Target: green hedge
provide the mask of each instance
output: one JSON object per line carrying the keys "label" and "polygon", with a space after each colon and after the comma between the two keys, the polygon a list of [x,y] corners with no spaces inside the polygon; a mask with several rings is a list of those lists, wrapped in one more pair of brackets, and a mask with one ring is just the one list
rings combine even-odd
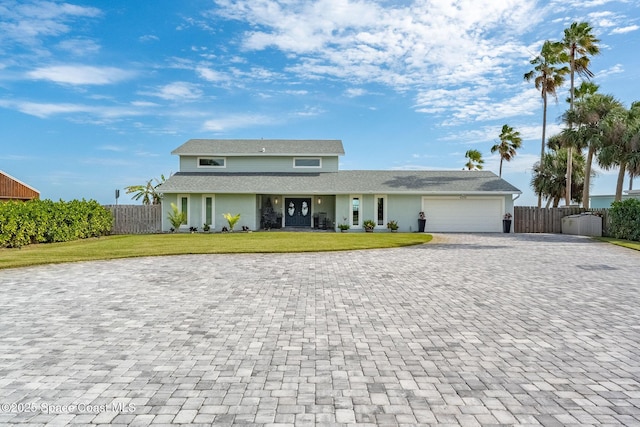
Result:
{"label": "green hedge", "polygon": [[0,203],[0,247],[18,248],[32,243],[45,243],[62,242],[105,235],[110,232],[112,225],[112,214],[96,201],[75,200],[67,202],[63,201],[55,202],[48,200],[33,200],[28,202],[12,201]]}
{"label": "green hedge", "polygon": [[627,200],[613,202],[609,211],[610,223],[610,235],[616,238],[636,241],[640,241],[640,200],[636,199],[625,199]]}

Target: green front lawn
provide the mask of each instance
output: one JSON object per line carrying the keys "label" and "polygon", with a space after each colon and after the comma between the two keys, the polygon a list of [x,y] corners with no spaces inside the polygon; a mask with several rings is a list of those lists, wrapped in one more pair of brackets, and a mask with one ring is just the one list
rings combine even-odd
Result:
{"label": "green front lawn", "polygon": [[640,251],[640,242],[620,239],[605,237],[600,237],[599,240],[603,241],[620,246]]}
{"label": "green front lawn", "polygon": [[119,235],[61,243],[32,245],[26,246],[21,249],[0,249],[0,269],[56,263],[149,256],[195,254],[238,253],[275,253],[337,251],[396,247],[421,244],[431,241],[432,235],[417,233],[325,233],[303,232],[254,232],[256,233],[191,234]]}

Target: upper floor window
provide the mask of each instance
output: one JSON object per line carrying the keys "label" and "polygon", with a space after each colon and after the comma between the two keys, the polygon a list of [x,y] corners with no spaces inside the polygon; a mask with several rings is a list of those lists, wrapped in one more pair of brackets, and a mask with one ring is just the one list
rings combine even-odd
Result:
{"label": "upper floor window", "polygon": [[319,158],[294,158],[294,168],[320,168],[321,166],[321,159]]}
{"label": "upper floor window", "polygon": [[197,166],[200,168],[222,168],[226,167],[226,163],[225,158],[209,157],[198,157],[198,161]]}

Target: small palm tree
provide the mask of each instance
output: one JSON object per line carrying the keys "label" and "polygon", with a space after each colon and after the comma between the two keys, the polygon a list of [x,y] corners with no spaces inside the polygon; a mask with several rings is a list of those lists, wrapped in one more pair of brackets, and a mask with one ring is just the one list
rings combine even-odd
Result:
{"label": "small palm tree", "polygon": [[473,170],[475,169],[479,170],[483,169],[484,159],[483,161],[481,152],[475,149],[470,149],[465,153],[465,157],[469,161],[465,164],[465,168],[469,170]]}
{"label": "small palm tree", "polygon": [[129,194],[134,193],[132,199],[136,201],[142,199],[142,203],[145,205],[156,205],[161,203],[162,195],[161,193],[157,192],[159,186],[166,181],[164,175],[160,175],[160,179],[155,178],[156,185],[153,184],[154,179],[149,180],[146,184],[142,185],[136,185],[125,187],[126,193]]}
{"label": "small palm tree", "polygon": [[[566,177],[567,155],[567,149],[563,148],[553,149],[552,147],[550,151],[544,154],[542,162],[535,162],[533,169],[533,175],[531,180],[531,184],[536,194],[540,195],[547,200],[547,209],[553,202],[553,207],[558,207],[560,200],[565,196],[567,181]],[[584,183],[584,168],[575,168],[572,183],[574,186],[573,192],[578,198],[581,196]],[[581,152],[573,150],[574,162],[577,166],[584,166],[584,157]],[[554,141],[558,136],[550,137],[551,147],[559,145]]]}
{"label": "small palm tree", "polygon": [[187,219],[185,212],[180,212],[177,205],[175,203],[171,203],[171,211],[168,215],[169,222],[170,222],[174,231],[178,230],[182,224],[186,223]]}
{"label": "small palm tree", "polygon": [[500,138],[500,142],[491,147],[491,153],[499,152],[500,157],[499,176],[501,177],[503,161],[510,161],[516,154],[522,143],[522,139],[519,132],[514,130],[514,129],[506,124],[502,126],[502,131],[499,137]]}
{"label": "small palm tree", "polygon": [[229,231],[233,231],[234,228],[237,223],[240,219],[240,214],[234,215],[229,214],[231,213],[225,213],[227,214],[223,214],[223,216],[227,221],[229,225]]}

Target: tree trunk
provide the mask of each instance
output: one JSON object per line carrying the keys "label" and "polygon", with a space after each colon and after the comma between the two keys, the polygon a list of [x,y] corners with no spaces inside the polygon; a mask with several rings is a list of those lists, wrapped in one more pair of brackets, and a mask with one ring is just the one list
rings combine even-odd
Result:
{"label": "tree trunk", "polygon": [[567,157],[568,155],[567,164],[567,170],[565,196],[566,202],[566,206],[569,206],[571,204],[572,194],[571,190],[572,182],[572,156],[573,156],[572,152],[573,150],[571,146],[568,146],[567,151]]}
{"label": "tree trunk", "polygon": [[622,162],[620,166],[617,182],[615,198],[615,201],[621,201],[622,199],[622,192],[624,180],[624,178],[626,171],[626,163]]}
{"label": "tree trunk", "polygon": [[[570,145],[567,149],[567,166],[566,189],[565,197],[566,201],[566,206],[570,206],[572,196],[571,192],[572,182],[572,148]],[[575,90],[574,85],[575,81],[574,77],[575,71],[575,51],[573,46],[571,50],[570,65],[570,111],[573,111],[574,107],[574,94]],[[569,123],[571,129],[573,125],[572,123]]]}
{"label": "tree trunk", "polygon": [[499,176],[501,179],[502,169],[503,164],[503,160],[502,156],[500,160],[499,171]]}
{"label": "tree trunk", "polygon": [[[541,146],[540,165],[542,166],[543,159],[545,151],[546,128],[547,114],[547,96],[545,88],[543,84],[542,94],[543,98],[543,118],[542,137]],[[542,194],[538,194],[538,208],[541,208],[542,204]]]}
{"label": "tree trunk", "polygon": [[585,172],[583,194],[583,198],[582,202],[584,209],[588,210],[590,202],[589,198],[590,196],[590,179],[592,167],[592,162],[595,151],[594,145],[590,145],[588,151],[587,159],[585,165]]}

